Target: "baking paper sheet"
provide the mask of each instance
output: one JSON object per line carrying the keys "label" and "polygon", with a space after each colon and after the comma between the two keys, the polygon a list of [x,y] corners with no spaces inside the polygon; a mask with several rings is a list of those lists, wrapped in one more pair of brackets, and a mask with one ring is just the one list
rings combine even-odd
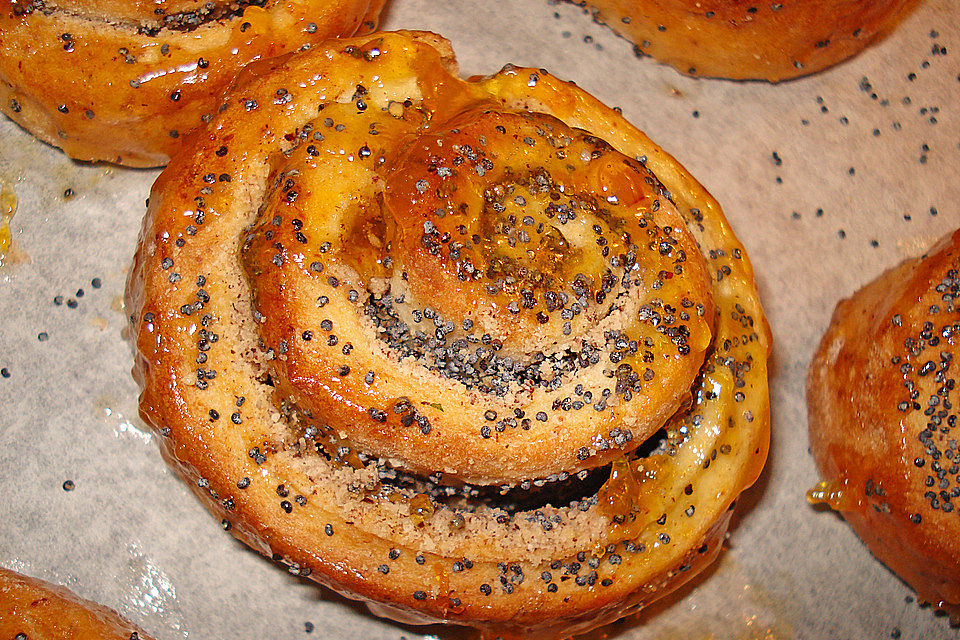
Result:
{"label": "baking paper sheet", "polygon": [[[705,576],[646,612],[591,635],[624,639],[752,640],[757,639],[960,638],[945,618],[917,605],[909,589],[874,559],[838,516],[809,507],[803,495],[817,480],[807,446],[804,380],[806,365],[837,301],[906,256],[914,255],[960,223],[960,21],[955,0],[926,0],[891,36],[848,63],[810,78],[779,85],[690,79],[633,52],[632,45],[592,22],[582,8],[542,0],[394,0],[383,27],[431,29],[451,38],[464,75],[493,73],[506,62],[541,67],[576,82],[622,113],[680,160],[719,199],[754,263],[775,339],[772,385],[773,437],[769,464],[757,485],[746,495],[722,559]],[[381,621],[350,601],[292,576],[227,535],[163,463],[153,439],[137,418],[130,349],[123,339],[122,288],[154,172],[75,163],[3,119],[0,123],[0,178],[18,202],[10,225],[16,249],[0,269],[0,473],[0,565],[61,584],[117,610],[161,640],[239,638],[409,639],[470,637],[470,632],[444,627],[409,627]]]}

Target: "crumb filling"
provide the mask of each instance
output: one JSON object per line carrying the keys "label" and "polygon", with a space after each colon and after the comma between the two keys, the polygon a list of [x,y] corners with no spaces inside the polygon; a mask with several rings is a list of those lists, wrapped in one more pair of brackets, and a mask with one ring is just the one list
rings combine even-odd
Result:
{"label": "crumb filling", "polygon": [[[388,461],[358,451],[330,427],[310,420],[286,404],[280,412],[286,416],[288,451],[300,458],[312,479],[331,474],[345,491],[344,496],[357,505],[374,501],[407,522],[407,531],[416,537],[429,536],[438,529],[449,534],[462,529],[468,535],[470,530],[495,528],[516,531],[523,538],[536,538],[577,521],[577,534],[582,539],[603,538],[610,524],[623,524],[627,518],[613,513],[605,506],[621,488],[617,488],[613,464],[572,473],[563,472],[543,478],[525,480],[516,485],[480,486],[457,482],[437,472],[425,477],[392,466]],[[673,455],[688,436],[688,431],[662,428],[625,458],[624,464]],[[641,515],[631,513],[630,520]]]}
{"label": "crumb filling", "polygon": [[[304,419],[294,408],[285,405],[280,412],[286,416],[276,425],[284,430],[283,456],[303,471],[309,484],[299,488],[307,500],[320,499],[337,505],[336,510],[347,521],[366,531],[405,547],[452,557],[469,557],[477,561],[522,555],[535,564],[587,551],[602,557],[613,548],[622,552],[641,553],[648,547],[637,537],[650,526],[661,529],[666,519],[661,502],[662,485],[645,486],[643,481],[623,484],[623,468],[637,465],[667,466],[690,434],[686,429],[663,428],[625,459],[603,467],[525,481],[515,486],[480,486],[446,483],[441,473],[423,477],[395,468],[383,460],[355,451],[330,428]],[[634,510],[625,515],[617,509],[626,502]]]}

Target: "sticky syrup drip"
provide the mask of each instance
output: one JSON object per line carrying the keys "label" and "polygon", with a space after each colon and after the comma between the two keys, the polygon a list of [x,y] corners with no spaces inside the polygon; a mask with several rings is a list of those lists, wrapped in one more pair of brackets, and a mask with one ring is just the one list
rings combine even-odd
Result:
{"label": "sticky syrup drip", "polygon": [[409,516],[416,526],[421,526],[434,515],[435,508],[434,504],[426,494],[417,494],[408,501]]}
{"label": "sticky syrup drip", "polygon": [[657,458],[653,457],[630,461],[621,456],[611,464],[611,476],[598,492],[598,508],[600,513],[610,518],[614,525],[614,536],[623,539],[637,538],[647,523],[647,519],[642,516],[650,513],[655,492],[654,486],[661,473],[661,466]]}
{"label": "sticky syrup drip", "polygon": [[848,481],[845,479],[840,481],[830,480],[819,481],[816,486],[808,491],[806,496],[809,503],[815,505],[823,504],[836,511],[849,511],[859,507],[860,501],[855,498],[850,490]]}
{"label": "sticky syrup drip", "polygon": [[0,185],[0,266],[8,264],[13,252],[13,242],[12,233],[10,227],[10,222],[17,210],[18,204],[16,194],[5,185]]}

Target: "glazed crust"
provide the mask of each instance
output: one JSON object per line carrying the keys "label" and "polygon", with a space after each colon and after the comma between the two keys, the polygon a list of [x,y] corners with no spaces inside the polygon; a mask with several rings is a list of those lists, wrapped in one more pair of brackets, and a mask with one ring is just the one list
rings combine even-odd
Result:
{"label": "glazed crust", "polygon": [[824,483],[817,490],[841,513],[876,556],[933,605],[956,614],[960,611],[960,512],[955,507],[960,490],[956,428],[958,397],[955,385],[960,325],[957,303],[960,288],[960,230],[943,239],[926,254],[891,269],[837,306],[830,326],[812,362],[807,380],[811,446]]}
{"label": "glazed crust", "polygon": [[384,0],[248,0],[232,3],[115,0],[103,3],[80,0],[1,0],[0,5],[0,111],[39,138],[79,160],[104,161],[135,167],[162,166],[182,144],[185,136],[213,113],[221,93],[228,87],[242,67],[252,61],[284,54],[336,36],[373,31]]}
{"label": "glazed crust", "polygon": [[577,3],[590,8],[598,20],[635,43],[636,53],[649,55],[687,75],[744,80],[781,81],[814,73],[849,58],[889,32],[910,9],[917,4],[917,0],[788,0],[772,3],[746,3],[734,0],[585,0]]}
{"label": "glazed crust", "polygon": [[0,567],[0,637],[12,639],[22,636],[31,639],[56,640],[130,640],[134,638],[150,640],[148,636],[110,609],[78,597],[65,588],[19,574]]}
{"label": "glazed crust", "polygon": [[[157,431],[166,458],[237,537],[298,573],[370,602],[376,612],[407,621],[460,623],[499,633],[559,636],[617,619],[674,589],[707,565],[719,552],[733,500],[758,477],[767,453],[769,418],[766,367],[770,338],[746,256],[713,199],[674,160],[616,113],[579,89],[540,70],[511,67],[487,78],[459,79],[449,43],[434,34],[401,31],[339,41],[251,68],[225,100],[224,109],[155,183],[127,291],[143,419]],[[460,349],[496,364],[483,380],[437,365],[457,338]],[[496,274],[513,263],[526,266],[510,272],[531,294]],[[403,330],[427,320],[432,342]],[[532,371],[559,363],[553,377]]]}

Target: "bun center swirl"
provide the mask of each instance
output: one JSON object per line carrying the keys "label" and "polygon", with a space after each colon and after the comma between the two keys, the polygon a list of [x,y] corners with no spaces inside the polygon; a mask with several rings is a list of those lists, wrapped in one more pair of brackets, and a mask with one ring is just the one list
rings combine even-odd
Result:
{"label": "bun center swirl", "polygon": [[[275,158],[269,192],[241,249],[264,344],[277,354],[272,371],[286,399],[310,419],[321,421],[357,452],[377,456],[404,470],[480,484],[513,484],[599,466],[635,448],[658,430],[687,397],[711,341],[712,298],[705,261],[665,189],[639,161],[621,154],[605,142],[544,113],[519,112],[482,103],[464,110],[435,108],[427,119],[413,102],[379,104],[360,87],[352,105],[329,105],[305,129],[307,138],[290,153]],[[329,184],[351,176],[366,183],[360,194],[338,204],[329,200]]]}

